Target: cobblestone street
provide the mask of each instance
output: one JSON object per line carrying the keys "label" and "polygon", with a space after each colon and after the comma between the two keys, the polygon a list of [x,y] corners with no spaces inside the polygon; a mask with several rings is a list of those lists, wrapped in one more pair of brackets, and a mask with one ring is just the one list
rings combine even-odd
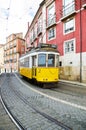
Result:
{"label": "cobblestone street", "polygon": [[[4,108],[1,102],[1,95],[0,98],[0,130],[18,130],[14,123],[12,121],[9,117]],[[2,83],[4,79],[0,77],[0,86],[1,84]],[[1,80],[2,80],[2,81],[1,82]]]}
{"label": "cobblestone street", "polygon": [[[81,98],[76,97],[76,101],[73,102],[73,98],[75,99],[75,97],[69,96],[65,95],[67,94],[56,93],[59,95],[57,95],[52,91],[51,93],[49,89],[45,89],[41,91],[35,89],[30,86],[27,85],[20,80],[13,74],[9,74],[5,76],[6,79],[2,85],[1,90],[2,96],[5,102],[12,113],[16,118],[17,116],[17,120],[19,120],[25,129],[30,130],[66,130],[66,125],[69,129],[78,130],[86,130],[86,104],[82,104],[83,100],[84,101],[86,97]],[[64,126],[65,127],[61,127],[61,125],[57,124],[58,123],[54,121],[57,121],[61,122]],[[83,108],[79,108],[79,107],[81,103]],[[79,104],[77,104],[77,99],[79,103]],[[62,98],[63,96],[64,100]],[[53,120],[53,121],[51,120],[52,118]],[[75,104],[76,104],[78,105],[74,105]],[[43,92],[44,90],[44,94]],[[50,92],[50,96],[49,94]],[[68,99],[69,97],[69,101]],[[70,105],[69,103],[70,101]]]}
{"label": "cobblestone street", "polygon": [[19,130],[17,128],[11,120],[4,109],[0,101],[0,130]]}
{"label": "cobblestone street", "polygon": [[0,130],[86,130],[86,0],[30,0],[0,0]]}

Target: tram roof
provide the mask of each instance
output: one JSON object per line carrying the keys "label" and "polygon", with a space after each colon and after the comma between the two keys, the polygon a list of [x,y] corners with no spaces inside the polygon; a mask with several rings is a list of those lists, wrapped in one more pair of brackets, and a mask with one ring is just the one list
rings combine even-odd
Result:
{"label": "tram roof", "polygon": [[[59,54],[58,49],[57,51],[57,46],[53,44],[48,44],[43,43],[39,44],[36,48],[33,48],[25,54],[20,57],[22,57],[27,55],[30,54],[37,52],[54,52]],[[45,44],[45,45],[44,46],[44,44]]]}

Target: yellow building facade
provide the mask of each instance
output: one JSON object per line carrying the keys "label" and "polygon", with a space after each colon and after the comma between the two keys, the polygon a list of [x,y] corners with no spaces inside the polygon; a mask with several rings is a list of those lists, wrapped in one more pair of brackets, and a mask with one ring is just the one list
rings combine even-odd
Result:
{"label": "yellow building facade", "polygon": [[1,44],[0,47],[0,74],[4,72],[4,45]]}

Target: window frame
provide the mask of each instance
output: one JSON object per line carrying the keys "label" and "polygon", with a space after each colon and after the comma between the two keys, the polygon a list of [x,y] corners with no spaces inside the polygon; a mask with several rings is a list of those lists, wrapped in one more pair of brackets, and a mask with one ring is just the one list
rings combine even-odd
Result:
{"label": "window frame", "polygon": [[[38,67],[46,67],[46,59],[47,55],[45,53],[41,53],[39,54],[38,55]],[[45,64],[39,64],[39,56],[43,56],[41,55],[45,55]]]}
{"label": "window frame", "polygon": [[[65,35],[75,31],[75,17],[74,19],[73,17],[69,19],[64,22],[63,29],[63,34]],[[66,24],[71,21],[73,20],[73,26],[66,29]],[[68,30],[67,32],[65,31]],[[71,29],[72,28],[74,29]]]}
{"label": "window frame", "polygon": [[[74,0],[68,1],[70,0],[66,1],[68,0],[63,0],[63,6],[64,8],[63,12],[64,16],[66,16],[70,14],[74,11],[75,7],[75,1]],[[72,8],[71,9],[71,7],[72,7]],[[69,12],[69,10],[70,10],[70,11]]]}
{"label": "window frame", "polygon": [[[55,22],[55,17],[54,19],[55,15],[55,2],[54,2],[48,6],[47,11],[47,24],[48,26],[52,24],[48,24],[53,22],[50,21],[53,20],[53,17]],[[50,13],[53,8],[52,14],[50,14]]]}
{"label": "window frame", "polygon": [[[64,42],[64,54],[76,53],[75,52],[75,39],[71,39]],[[69,48],[65,46],[67,45],[65,44],[69,44]],[[71,47],[72,49],[72,42],[73,44],[73,51],[72,51]],[[66,50],[67,50],[67,51],[66,52]]]}
{"label": "window frame", "polygon": [[[50,28],[48,31],[48,41],[54,39],[55,39],[56,35],[56,28],[54,27]],[[49,31],[54,31],[52,33],[50,32]],[[49,38],[49,33],[51,36]]]}
{"label": "window frame", "polygon": [[[56,59],[55,54],[48,54],[48,60],[47,58],[48,63],[47,61],[47,67],[55,67],[55,61]],[[53,63],[53,61],[54,61],[54,62]]]}

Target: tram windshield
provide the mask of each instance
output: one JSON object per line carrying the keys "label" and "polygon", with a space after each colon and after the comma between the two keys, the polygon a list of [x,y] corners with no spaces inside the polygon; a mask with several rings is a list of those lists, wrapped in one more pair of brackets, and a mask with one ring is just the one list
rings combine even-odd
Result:
{"label": "tram windshield", "polygon": [[59,63],[59,55],[53,54],[39,54],[38,57],[38,66],[47,67],[58,67]]}
{"label": "tram windshield", "polygon": [[46,66],[46,54],[39,54],[38,57],[38,66]]}
{"label": "tram windshield", "polygon": [[55,54],[48,54],[48,67],[54,67],[55,65]]}
{"label": "tram windshield", "polygon": [[59,61],[59,56],[55,54],[39,54],[38,57],[38,66],[47,67],[58,67]]}

